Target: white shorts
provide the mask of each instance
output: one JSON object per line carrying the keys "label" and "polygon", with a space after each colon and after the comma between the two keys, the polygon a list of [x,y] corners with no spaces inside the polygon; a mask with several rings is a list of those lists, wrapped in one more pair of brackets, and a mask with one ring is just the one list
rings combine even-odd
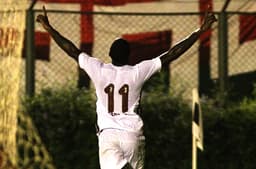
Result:
{"label": "white shorts", "polygon": [[142,169],[144,165],[144,155],[145,149],[144,151],[145,143],[145,138],[143,135],[139,135],[135,133],[129,132],[123,130],[113,129],[105,129],[100,133],[98,137],[99,143],[99,153],[100,165],[101,169],[120,169],[128,163],[134,169]]}

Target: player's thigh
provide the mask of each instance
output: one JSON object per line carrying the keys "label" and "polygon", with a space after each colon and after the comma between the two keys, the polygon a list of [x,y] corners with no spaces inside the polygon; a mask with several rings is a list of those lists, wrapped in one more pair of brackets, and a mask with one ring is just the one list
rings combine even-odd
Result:
{"label": "player's thigh", "polygon": [[[134,169],[142,169],[144,165],[145,149],[145,141],[144,137],[130,137],[130,140],[128,137],[122,144],[122,148],[124,152],[124,155],[127,160]],[[131,139],[132,138],[134,139]]]}
{"label": "player's thigh", "polygon": [[103,148],[101,149],[99,158],[100,160],[100,165],[101,169],[121,169],[127,162],[127,160],[123,158],[123,156],[122,152],[117,149],[113,148],[112,149],[103,147],[105,148]]}
{"label": "player's thigh", "polygon": [[101,169],[121,169],[127,162],[127,161],[123,156],[123,151],[120,149],[118,137],[115,133],[112,133],[108,131],[109,132],[102,132],[99,136],[99,156]]}
{"label": "player's thigh", "polygon": [[134,169],[143,169],[144,165],[145,151],[145,141],[143,140],[139,140],[141,141],[138,141],[136,146],[130,157],[129,162]]}

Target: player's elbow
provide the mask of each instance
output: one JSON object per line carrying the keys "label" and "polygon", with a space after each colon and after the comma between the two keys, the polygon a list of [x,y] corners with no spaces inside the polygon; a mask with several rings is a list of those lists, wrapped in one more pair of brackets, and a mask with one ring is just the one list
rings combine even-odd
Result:
{"label": "player's elbow", "polygon": [[175,52],[175,50],[171,49],[166,53],[165,52],[165,56],[164,54],[161,58],[160,57],[162,64],[166,64],[171,62],[175,60],[179,57],[178,53]]}

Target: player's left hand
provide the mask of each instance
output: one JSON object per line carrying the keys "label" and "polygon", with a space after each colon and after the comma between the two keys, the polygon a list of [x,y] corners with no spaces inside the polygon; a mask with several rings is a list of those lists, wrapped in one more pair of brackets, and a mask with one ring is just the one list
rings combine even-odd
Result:
{"label": "player's left hand", "polygon": [[48,30],[50,27],[50,25],[47,14],[45,7],[43,5],[43,9],[44,15],[41,15],[41,14],[37,16],[36,21],[40,23],[44,28],[44,29]]}
{"label": "player's left hand", "polygon": [[200,29],[202,32],[206,31],[211,28],[212,24],[217,21],[216,17],[215,16],[212,12],[209,12],[209,7],[208,10],[206,12],[204,20],[200,28]]}

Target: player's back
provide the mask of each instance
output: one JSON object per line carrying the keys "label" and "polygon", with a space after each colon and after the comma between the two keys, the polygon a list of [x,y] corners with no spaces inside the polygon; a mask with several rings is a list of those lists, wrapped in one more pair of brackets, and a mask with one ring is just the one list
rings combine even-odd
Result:
{"label": "player's back", "polygon": [[125,113],[129,112],[132,113],[138,104],[140,97],[141,89],[144,79],[139,79],[139,72],[137,66],[115,66],[111,64],[104,64],[101,68],[99,74],[99,79],[96,81],[94,83],[96,90],[98,101],[105,109],[104,111],[108,111],[110,113],[117,113],[115,114]]}
{"label": "player's back", "polygon": [[144,82],[152,76],[156,71],[160,70],[161,66],[161,62],[159,58],[157,58],[150,60],[144,61],[134,66],[115,66],[112,64],[105,64],[99,60],[95,58],[90,57],[84,53],[79,54],[79,66],[86,71],[92,80],[96,90],[97,100],[97,119],[100,130],[108,128],[113,128],[136,132],[141,131],[143,124],[142,120],[136,111],[139,104],[141,91]]}

